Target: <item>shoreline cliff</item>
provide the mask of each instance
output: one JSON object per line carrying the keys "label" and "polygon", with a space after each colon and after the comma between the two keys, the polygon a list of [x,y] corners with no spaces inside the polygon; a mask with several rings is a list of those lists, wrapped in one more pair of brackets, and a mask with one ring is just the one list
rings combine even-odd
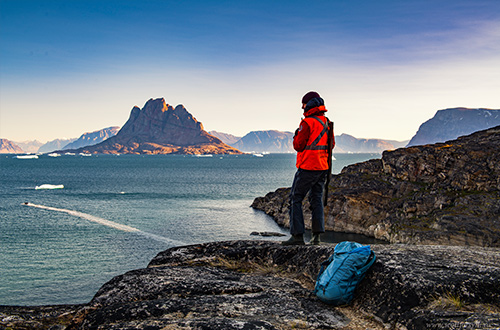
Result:
{"label": "shoreline cliff", "polygon": [[[392,243],[490,246],[500,248],[500,152],[500,126],[442,143],[404,148],[384,152],[381,158],[345,167],[340,174],[332,176],[326,210],[326,229],[338,232],[362,234]],[[290,188],[281,188],[253,201],[252,207],[269,214],[279,225],[289,227],[289,203],[288,199]],[[304,208],[306,215],[306,227],[310,229],[310,217],[306,199]]]}

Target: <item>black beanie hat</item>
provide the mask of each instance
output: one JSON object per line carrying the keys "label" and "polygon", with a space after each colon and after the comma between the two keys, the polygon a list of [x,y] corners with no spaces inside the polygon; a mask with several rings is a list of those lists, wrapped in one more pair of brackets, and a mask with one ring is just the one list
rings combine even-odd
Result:
{"label": "black beanie hat", "polygon": [[307,104],[311,99],[315,98],[319,98],[321,96],[317,93],[318,92],[310,91],[303,96],[302,100],[302,104]]}

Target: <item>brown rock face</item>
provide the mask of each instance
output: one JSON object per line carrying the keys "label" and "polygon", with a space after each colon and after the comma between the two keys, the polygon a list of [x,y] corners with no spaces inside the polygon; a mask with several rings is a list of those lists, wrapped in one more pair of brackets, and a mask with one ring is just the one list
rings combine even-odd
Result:
{"label": "brown rock face", "polygon": [[150,99],[141,110],[137,105],[132,110],[128,120],[117,135],[97,145],[76,150],[78,152],[102,153],[161,154],[241,154],[240,151],[225,144],[217,138],[207,133],[203,128],[202,124],[195,119],[181,104],[173,108],[162,99]]}
{"label": "brown rock face", "polygon": [[6,139],[0,139],[0,153],[23,153],[23,150],[18,146],[12,142]]}
{"label": "brown rock face", "polygon": [[[340,174],[332,176],[326,211],[326,228],[333,231],[363,234],[395,243],[462,245],[471,245],[500,247],[500,142],[500,126],[444,143],[404,148],[384,152],[382,158],[349,166],[343,169]],[[256,198],[251,207],[262,210],[273,217],[280,225],[289,226],[289,188],[282,188],[263,197]],[[306,221],[310,218],[307,205],[305,205]]]}

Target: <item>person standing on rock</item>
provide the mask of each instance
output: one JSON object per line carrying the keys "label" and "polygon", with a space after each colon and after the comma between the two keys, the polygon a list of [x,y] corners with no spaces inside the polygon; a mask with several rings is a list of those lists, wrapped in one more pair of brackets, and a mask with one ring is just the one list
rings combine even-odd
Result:
{"label": "person standing on rock", "polygon": [[312,91],[305,94],[302,99],[302,108],[304,112],[304,117],[294,135],[293,140],[293,147],[297,152],[296,171],[290,194],[290,239],[281,243],[285,245],[305,245],[303,234],[305,229],[302,203],[308,192],[312,215],[312,236],[310,244],[316,245],[320,244],[320,234],[325,232],[324,223],[323,193],[325,185],[325,181],[331,170],[331,153],[335,144],[333,132],[333,126],[325,115],[326,109],[323,100],[317,92]]}

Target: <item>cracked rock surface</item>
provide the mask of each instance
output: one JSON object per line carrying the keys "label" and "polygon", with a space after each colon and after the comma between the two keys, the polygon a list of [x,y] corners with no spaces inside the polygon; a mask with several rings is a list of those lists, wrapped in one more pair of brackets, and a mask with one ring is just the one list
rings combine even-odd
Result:
{"label": "cracked rock surface", "polygon": [[146,268],[130,271],[105,283],[88,304],[72,306],[10,307],[0,305],[0,329],[285,329],[405,329],[495,329],[500,327],[500,249],[479,247],[395,245],[371,245],[378,258],[357,290],[354,300],[347,306],[334,307],[320,302],[311,292],[321,263],[333,253],[334,245],[286,247],[271,241],[228,241],[172,248],[158,254]]}

